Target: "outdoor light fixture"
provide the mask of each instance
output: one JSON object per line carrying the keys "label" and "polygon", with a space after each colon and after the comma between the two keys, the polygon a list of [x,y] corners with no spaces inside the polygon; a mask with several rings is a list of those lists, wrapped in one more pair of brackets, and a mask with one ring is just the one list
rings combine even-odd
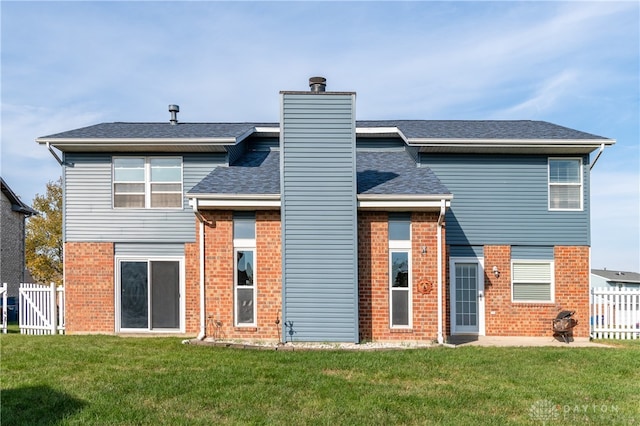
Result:
{"label": "outdoor light fixture", "polygon": [[494,265],[492,269],[493,273],[497,279],[500,275],[500,271],[499,271],[497,266]]}

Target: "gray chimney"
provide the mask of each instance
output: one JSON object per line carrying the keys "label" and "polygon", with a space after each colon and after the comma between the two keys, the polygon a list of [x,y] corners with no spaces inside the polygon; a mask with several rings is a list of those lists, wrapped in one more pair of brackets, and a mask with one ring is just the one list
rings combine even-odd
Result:
{"label": "gray chimney", "polygon": [[326,78],[322,77],[311,77],[309,80],[309,84],[311,92],[317,93],[321,92],[325,92],[326,86]]}
{"label": "gray chimney", "polygon": [[176,125],[178,122],[177,118],[177,114],[179,111],[179,106],[177,105],[173,105],[173,104],[168,106],[169,111],[171,114],[171,116],[170,121],[171,125]]}

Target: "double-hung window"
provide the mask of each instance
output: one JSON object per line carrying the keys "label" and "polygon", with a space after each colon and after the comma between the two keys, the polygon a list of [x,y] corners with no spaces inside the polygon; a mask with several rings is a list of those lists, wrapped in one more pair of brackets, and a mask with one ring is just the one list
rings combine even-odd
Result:
{"label": "double-hung window", "polygon": [[412,280],[411,267],[411,226],[410,215],[406,214],[390,214],[389,219],[389,288],[390,310],[390,324],[391,328],[410,328],[412,325],[412,297],[411,284]]}
{"label": "double-hung window", "polygon": [[234,326],[256,326],[256,270],[255,213],[237,212],[233,216],[234,267]]}
{"label": "double-hung window", "polygon": [[553,275],[554,265],[553,261],[512,261],[512,302],[545,303],[554,302],[554,284]]}
{"label": "double-hung window", "polygon": [[182,172],[182,158],[178,157],[113,157],[113,208],[183,208]]}
{"label": "double-hung window", "polygon": [[583,191],[582,172],[582,161],[578,158],[550,158],[548,162],[549,207],[549,210],[582,210]]}

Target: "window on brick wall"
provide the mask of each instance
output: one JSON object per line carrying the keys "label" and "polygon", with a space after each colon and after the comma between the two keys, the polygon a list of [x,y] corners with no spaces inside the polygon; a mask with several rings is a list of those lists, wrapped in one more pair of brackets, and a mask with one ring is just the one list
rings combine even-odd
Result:
{"label": "window on brick wall", "polygon": [[182,158],[178,157],[113,157],[113,208],[183,208],[182,172]]}
{"label": "window on brick wall", "polygon": [[554,302],[554,296],[553,261],[512,261],[512,302]]}
{"label": "window on brick wall", "polygon": [[234,322],[235,326],[256,326],[256,270],[255,213],[251,212],[236,212],[233,217],[234,243]]}
{"label": "window on brick wall", "polygon": [[583,189],[582,178],[582,161],[578,158],[550,158],[548,164],[549,207],[549,210],[582,210]]}
{"label": "window on brick wall", "polygon": [[411,267],[411,233],[410,231],[411,223],[409,214],[389,214],[389,274],[390,326],[393,328],[410,328],[412,325],[412,295],[411,284],[412,280]]}

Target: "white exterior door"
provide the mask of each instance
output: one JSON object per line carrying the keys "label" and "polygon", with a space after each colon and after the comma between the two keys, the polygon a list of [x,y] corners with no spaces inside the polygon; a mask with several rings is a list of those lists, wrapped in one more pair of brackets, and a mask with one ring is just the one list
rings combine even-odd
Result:
{"label": "white exterior door", "polygon": [[484,335],[484,299],[483,294],[484,288],[483,269],[482,260],[473,258],[455,258],[451,260],[450,268],[451,274],[451,293],[450,297],[451,303],[451,329],[452,334],[467,334]]}

